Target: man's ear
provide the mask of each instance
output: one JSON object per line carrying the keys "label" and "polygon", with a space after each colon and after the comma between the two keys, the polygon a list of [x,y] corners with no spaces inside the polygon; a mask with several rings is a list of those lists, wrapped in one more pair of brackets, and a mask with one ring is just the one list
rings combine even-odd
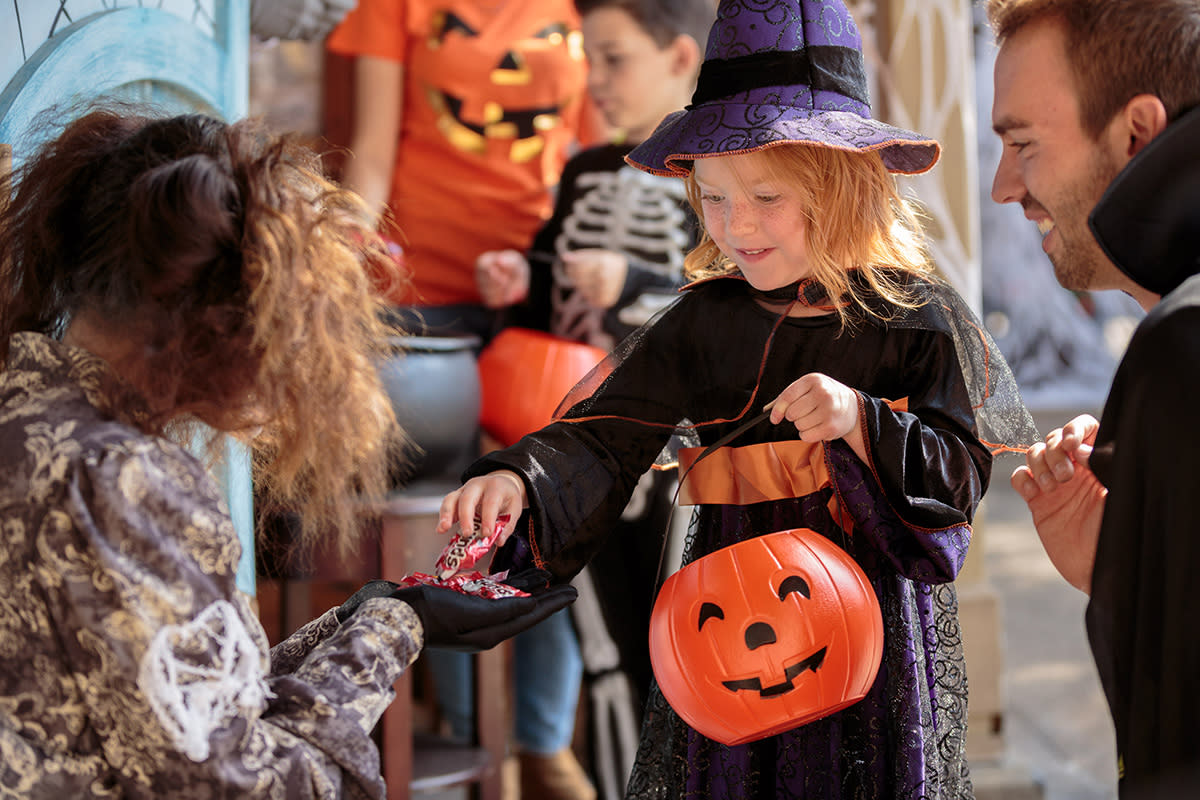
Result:
{"label": "man's ear", "polygon": [[674,57],[672,65],[677,74],[693,76],[698,74],[702,56],[700,45],[692,36],[685,34],[680,34],[673,40],[669,46],[674,52]]}
{"label": "man's ear", "polygon": [[1127,156],[1131,158],[1164,130],[1168,123],[1166,110],[1161,98],[1152,94],[1140,94],[1130,99],[1120,114],[1127,130],[1128,140]]}

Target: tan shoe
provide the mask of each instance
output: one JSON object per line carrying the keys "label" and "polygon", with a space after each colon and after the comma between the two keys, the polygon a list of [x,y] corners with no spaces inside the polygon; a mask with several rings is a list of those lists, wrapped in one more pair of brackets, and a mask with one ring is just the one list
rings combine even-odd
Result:
{"label": "tan shoe", "polygon": [[597,793],[584,770],[569,747],[548,755],[526,752],[519,753],[521,796],[522,800],[596,800]]}

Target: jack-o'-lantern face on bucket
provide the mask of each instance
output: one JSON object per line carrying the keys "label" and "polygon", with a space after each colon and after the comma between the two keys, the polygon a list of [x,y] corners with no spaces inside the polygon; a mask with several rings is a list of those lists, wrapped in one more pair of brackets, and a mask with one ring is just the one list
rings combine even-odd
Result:
{"label": "jack-o'-lantern face on bucket", "polygon": [[424,52],[413,53],[414,59],[437,57],[436,82],[420,87],[436,118],[436,127],[456,148],[482,154],[490,144],[507,148],[510,160],[523,163],[542,153],[544,132],[561,126],[563,108],[579,99],[584,86],[586,66],[576,19],[560,20],[499,13],[485,25],[446,10],[434,14]]}
{"label": "jack-o'-lantern face on bucket", "polygon": [[651,659],[656,679],[668,702],[689,725],[705,736],[730,746],[785,731],[844,708],[865,696],[877,674],[883,647],[882,616],[873,590],[857,562],[826,538],[806,528],[758,536],[705,556],[673,574],[664,584],[653,610],[650,633]]}

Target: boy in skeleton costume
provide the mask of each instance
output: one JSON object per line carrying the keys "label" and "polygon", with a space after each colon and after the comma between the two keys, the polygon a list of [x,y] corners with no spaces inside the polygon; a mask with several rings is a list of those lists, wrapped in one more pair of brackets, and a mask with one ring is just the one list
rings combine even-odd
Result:
{"label": "boy in skeleton costume", "polygon": [[[560,192],[559,209],[569,208],[564,219],[556,214],[533,241],[532,258],[552,258],[552,270],[537,270],[532,277],[528,323],[561,336],[608,350],[657,311],[682,283],[683,256],[695,243],[695,222],[687,204],[683,185],[677,180],[646,174],[623,163],[629,147],[610,145],[583,152],[568,165]],[[575,286],[562,255],[591,248],[615,250],[625,255],[629,267],[617,301],[608,309],[595,305]],[[534,306],[538,297],[549,300],[549,309]]]}

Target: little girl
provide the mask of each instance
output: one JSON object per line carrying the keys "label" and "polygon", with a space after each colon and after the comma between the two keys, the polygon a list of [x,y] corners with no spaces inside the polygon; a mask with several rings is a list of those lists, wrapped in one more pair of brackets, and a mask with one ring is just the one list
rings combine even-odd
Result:
{"label": "little girl", "polygon": [[[849,13],[835,0],[779,0],[773,3],[722,1],[691,106],[667,118],[628,160],[645,171],[682,176],[705,231],[685,265],[693,284],[675,303],[618,347],[614,356],[576,390],[564,418],[471,466],[466,484],[444,498],[439,528],[480,515],[486,529],[500,513],[526,519],[505,532],[499,561],[540,563],[564,581],[584,566],[616,520],[636,482],[678,426],[715,450],[682,475],[684,499],[697,505],[684,554],[685,563],[750,537],[799,526],[819,531],[850,552],[868,575],[884,612],[885,644],[879,675],[866,697],[848,708],[781,734],[738,746],[724,746],[692,730],[656,691],[651,698],[628,797],[967,798],[973,796],[965,760],[966,682],[953,581],[967,552],[972,516],[988,484],[993,457],[979,427],[1011,400],[1008,441],[1033,435],[1010,375],[992,345],[988,362],[970,357],[990,344],[955,293],[933,277],[920,229],[889,173],[923,173],[939,158],[938,143],[870,118],[859,35]],[[764,470],[785,474],[797,462],[825,475],[806,495],[765,489]],[[757,459],[769,442],[774,461]]]}

